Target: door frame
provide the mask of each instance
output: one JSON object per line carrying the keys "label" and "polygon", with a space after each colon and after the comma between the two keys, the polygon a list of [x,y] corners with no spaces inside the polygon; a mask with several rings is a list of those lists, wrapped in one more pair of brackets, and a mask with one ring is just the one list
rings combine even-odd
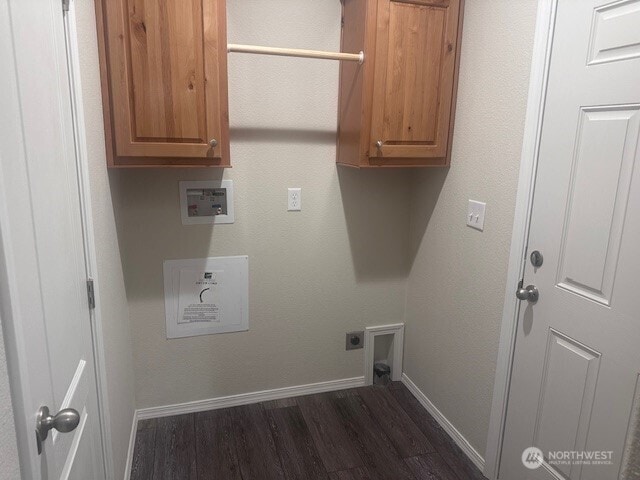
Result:
{"label": "door frame", "polygon": [[490,420],[485,453],[485,466],[483,474],[491,480],[498,478],[502,450],[511,376],[515,350],[516,333],[521,303],[515,296],[515,291],[519,282],[523,277],[526,260],[532,208],[538,162],[538,158],[547,88],[556,12],[558,0],[539,0],[538,5],[523,140],[517,193],[504,300]]}
{"label": "door frame", "polygon": [[[99,284],[89,177],[89,164],[86,141],[86,127],[84,119],[75,13],[75,0],[70,0],[69,10],[65,15],[65,40],[67,44],[67,67],[69,72],[71,105],[74,125],[74,137],[79,189],[78,201],[80,206],[87,277],[94,281],[95,308],[89,310],[90,316],[94,365],[98,404],[98,425],[100,430],[105,476],[108,480],[113,478],[114,470],[108,402],[107,381]],[[17,447],[21,473],[26,478],[37,478],[39,467],[33,460],[32,452],[35,447],[33,431],[35,425],[28,423],[34,413],[25,411],[26,400],[31,396],[26,368],[29,349],[28,335],[22,328],[20,320],[20,307],[15,289],[11,285],[11,279],[15,277],[17,267],[11,260],[7,261],[11,246],[2,233],[11,228],[3,199],[4,193],[0,189],[0,298],[6,302],[1,312],[8,372],[16,434]],[[14,39],[8,13],[10,9],[8,0],[0,0],[0,21],[2,25],[0,39],[4,44],[0,49],[0,58],[7,69],[0,81],[0,95],[14,98],[6,102],[11,108],[11,118],[21,118],[22,112],[17,100],[16,67],[13,59],[15,54]],[[19,124],[12,129],[0,128],[0,139],[15,156],[24,157],[24,139]],[[9,179],[3,178],[3,170],[0,162],[0,186]],[[62,1],[60,7],[62,13]]]}

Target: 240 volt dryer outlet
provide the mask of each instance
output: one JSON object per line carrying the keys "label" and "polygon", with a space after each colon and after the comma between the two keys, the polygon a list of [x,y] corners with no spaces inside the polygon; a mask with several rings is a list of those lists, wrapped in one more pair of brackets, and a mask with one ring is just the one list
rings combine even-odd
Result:
{"label": "240 volt dryer outlet", "polygon": [[355,332],[350,332],[346,334],[346,350],[360,349],[364,347],[364,331],[357,331]]}

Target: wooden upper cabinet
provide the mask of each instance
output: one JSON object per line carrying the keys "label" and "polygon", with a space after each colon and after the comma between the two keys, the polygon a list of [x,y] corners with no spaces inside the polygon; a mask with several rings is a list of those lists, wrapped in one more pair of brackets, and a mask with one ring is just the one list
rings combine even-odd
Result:
{"label": "wooden upper cabinet", "polygon": [[342,64],[340,82],[338,163],[358,167],[443,166],[449,164],[456,91],[462,14],[461,0],[343,0],[343,17],[342,50],[347,51],[365,50],[365,62],[362,66]]}
{"label": "wooden upper cabinet", "polygon": [[109,165],[116,167],[155,166],[230,166],[229,147],[226,20],[225,0],[98,0],[97,5],[107,146]]}

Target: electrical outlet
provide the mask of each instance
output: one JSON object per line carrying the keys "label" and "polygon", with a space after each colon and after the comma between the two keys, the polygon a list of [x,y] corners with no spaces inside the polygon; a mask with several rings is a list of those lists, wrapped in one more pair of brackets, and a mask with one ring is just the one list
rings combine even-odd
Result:
{"label": "electrical outlet", "polygon": [[483,231],[484,226],[485,214],[486,203],[481,202],[472,200],[468,200],[468,208],[466,220],[466,225],[478,230]]}
{"label": "electrical outlet", "polygon": [[288,188],[288,211],[301,211],[301,188]]}
{"label": "electrical outlet", "polygon": [[346,350],[360,349],[364,347],[364,331],[357,331],[355,332],[350,332],[346,334]]}

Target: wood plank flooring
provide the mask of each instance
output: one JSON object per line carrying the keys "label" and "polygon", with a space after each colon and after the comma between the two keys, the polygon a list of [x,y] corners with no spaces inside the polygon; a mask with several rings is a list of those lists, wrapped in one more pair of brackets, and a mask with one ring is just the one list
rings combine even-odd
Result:
{"label": "wood plank flooring", "polygon": [[423,480],[484,480],[483,476],[412,394],[398,381],[387,387],[368,387],[267,402],[244,406],[142,421],[138,423],[131,480],[209,480]]}

